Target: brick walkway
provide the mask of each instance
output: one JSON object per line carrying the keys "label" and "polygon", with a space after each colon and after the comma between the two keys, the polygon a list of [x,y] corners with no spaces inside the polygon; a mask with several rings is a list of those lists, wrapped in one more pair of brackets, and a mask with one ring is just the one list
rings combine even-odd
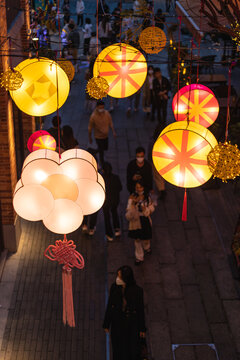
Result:
{"label": "brick walkway", "polygon": [[[240,289],[238,280],[234,280],[230,269],[231,259],[230,246],[234,229],[240,209],[239,200],[239,192],[233,192],[233,184],[221,184],[221,188],[203,191],[201,187],[188,191],[188,220],[185,224],[180,221],[183,190],[167,184],[167,197],[159,203],[153,216],[153,253],[142,266],[134,269],[137,282],[144,288],[150,357],[155,360],[174,360],[172,344],[190,344],[177,347],[174,352],[176,360],[240,360],[240,337],[239,333],[240,321]],[[107,245],[104,239],[104,231],[102,214],[98,217],[97,232],[92,238],[82,235],[80,228],[71,237],[86,260],[86,267],[82,270],[73,270],[73,279],[76,328],[71,329],[62,325],[61,267],[44,258],[43,253],[46,247],[60,237],[51,233],[40,223],[22,222],[23,230],[19,252],[8,257],[0,286],[0,293],[3,294],[7,288],[12,297],[1,297],[0,302],[0,328],[4,323],[1,319],[4,315],[7,319],[0,354],[0,359],[34,360],[63,359],[100,360],[106,359],[105,335],[101,327],[104,314],[105,303],[106,281],[110,284],[114,281],[116,269],[123,264],[134,265],[133,245],[127,237],[127,224],[124,216],[127,197],[127,191],[123,190],[120,210],[123,235],[118,239]],[[106,159],[112,163],[114,172],[119,174],[125,189],[125,177],[127,162],[135,156],[135,148],[142,144],[146,149],[155,125],[145,120],[142,112],[135,113],[130,117],[126,117],[127,100],[120,100],[119,105],[113,112],[113,118],[117,133],[117,139],[110,138],[110,147]],[[66,103],[60,111],[64,124],[70,124],[73,128],[81,148],[87,148],[87,126],[89,115],[84,112],[84,68],[81,73],[77,75]],[[46,118],[45,129],[49,126],[51,120]],[[214,344],[211,348],[205,344]],[[171,115],[169,108],[169,122]]]}

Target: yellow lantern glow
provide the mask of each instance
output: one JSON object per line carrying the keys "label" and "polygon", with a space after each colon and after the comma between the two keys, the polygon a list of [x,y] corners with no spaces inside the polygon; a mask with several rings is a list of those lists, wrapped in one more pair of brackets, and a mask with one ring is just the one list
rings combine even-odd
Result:
{"label": "yellow lantern glow", "polygon": [[64,104],[68,96],[70,87],[68,78],[64,70],[55,62],[46,58],[35,59],[28,59],[20,63],[15,69],[21,73],[24,80],[20,89],[14,91],[10,91],[10,95],[20,110],[32,116],[44,116],[54,112]]}
{"label": "yellow lantern glow", "polygon": [[157,27],[153,26],[149,27],[148,27],[142,31],[139,37],[139,43],[141,47],[146,53],[151,54],[156,54],[163,50],[166,45],[166,36],[163,30]]}
{"label": "yellow lantern glow", "polygon": [[217,145],[217,141],[211,132],[201,125],[192,122],[180,121],[168,125],[161,133],[154,145],[152,154],[155,167],[161,176],[167,181],[179,187],[190,188],[200,186],[210,179],[212,174],[208,166],[207,157],[210,151]]}
{"label": "yellow lantern glow", "polygon": [[98,56],[94,64],[93,71],[94,77],[103,77],[107,82],[109,86],[108,95],[118,98],[123,98],[132,95],[140,89],[146,79],[147,71],[147,65],[146,60],[142,53],[137,49],[129,45],[122,43],[116,43],[118,44],[111,45],[105,48]]}

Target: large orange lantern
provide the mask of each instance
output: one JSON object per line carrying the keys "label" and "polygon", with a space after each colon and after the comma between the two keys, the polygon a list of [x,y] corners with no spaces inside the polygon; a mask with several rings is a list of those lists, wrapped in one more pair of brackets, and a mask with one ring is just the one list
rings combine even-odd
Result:
{"label": "large orange lantern", "polygon": [[24,80],[21,87],[18,90],[10,91],[10,95],[20,110],[32,116],[44,116],[54,112],[64,104],[68,96],[70,87],[68,78],[64,70],[55,62],[46,58],[32,59],[28,59],[20,63],[15,69],[20,72]]}
{"label": "large orange lantern", "polygon": [[103,77],[107,82],[109,86],[108,96],[109,95],[116,98],[123,98],[132,95],[140,89],[146,79],[147,71],[147,65],[146,60],[142,53],[137,49],[129,45],[122,43],[116,43],[118,44],[111,45],[105,48],[98,56],[94,64],[93,73],[94,77]]}
{"label": "large orange lantern", "polygon": [[213,92],[207,87],[203,85],[199,84],[191,84],[193,85],[188,85],[180,89],[175,95],[172,102],[172,107],[176,121],[181,121],[188,120],[199,124],[205,127],[209,127],[217,118],[219,111],[219,105],[217,100]]}
{"label": "large orange lantern", "polygon": [[212,174],[208,166],[207,157],[210,151],[217,145],[217,141],[212,133],[207,128],[193,122],[181,121],[179,122],[175,122],[167,126],[161,133],[154,145],[152,155],[154,164],[158,172],[164,179],[172,184],[180,187],[189,188],[200,186],[210,179]]}

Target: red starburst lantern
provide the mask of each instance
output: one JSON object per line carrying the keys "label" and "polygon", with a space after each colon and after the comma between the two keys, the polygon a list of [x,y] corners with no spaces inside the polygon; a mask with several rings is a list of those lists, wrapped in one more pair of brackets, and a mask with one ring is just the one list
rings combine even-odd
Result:
{"label": "red starburst lantern", "polygon": [[46,149],[55,151],[56,149],[56,142],[54,138],[48,132],[44,130],[40,130],[35,132],[29,137],[27,144],[28,150],[31,152],[42,149]]}
{"label": "red starburst lantern", "polygon": [[63,321],[65,325],[67,322],[70,327],[75,327],[74,309],[73,305],[72,282],[72,268],[75,267],[79,269],[84,269],[84,260],[82,256],[79,252],[75,250],[76,246],[72,240],[67,241],[66,235],[64,235],[64,240],[57,240],[54,245],[49,245],[45,251],[44,256],[52,261],[58,261],[60,265],[63,265],[62,271],[63,293]]}
{"label": "red starburst lantern", "polygon": [[203,85],[199,84],[192,84],[184,87],[179,90],[175,95],[172,102],[172,107],[176,121],[181,121],[188,120],[199,124],[205,127],[210,127],[217,118],[219,111],[219,105],[217,100],[213,92],[207,87]]}

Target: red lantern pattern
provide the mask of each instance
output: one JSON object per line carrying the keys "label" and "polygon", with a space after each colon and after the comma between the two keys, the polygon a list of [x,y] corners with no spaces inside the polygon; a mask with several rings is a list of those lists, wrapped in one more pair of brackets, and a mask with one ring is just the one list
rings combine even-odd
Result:
{"label": "red lantern pattern", "polygon": [[178,91],[175,95],[172,102],[172,107],[176,121],[182,121],[187,120],[198,123],[205,127],[209,127],[216,119],[218,115],[219,111],[219,105],[217,100],[213,92],[208,88],[200,84],[193,84],[184,87]]}

